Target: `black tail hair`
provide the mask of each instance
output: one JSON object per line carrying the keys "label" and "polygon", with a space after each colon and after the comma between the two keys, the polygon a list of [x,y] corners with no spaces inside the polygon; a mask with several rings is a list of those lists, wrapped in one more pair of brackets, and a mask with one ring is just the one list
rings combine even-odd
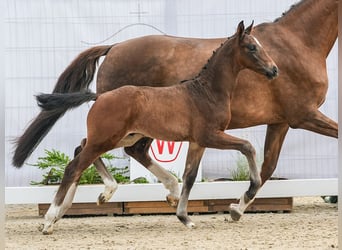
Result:
{"label": "black tail hair", "polygon": [[[81,53],[65,70],[60,76],[52,93],[69,93],[83,91],[88,89],[90,84],[93,79],[98,61],[101,56],[105,56],[114,45],[110,45],[106,46],[99,46],[91,48]],[[24,133],[14,141],[15,147],[14,154],[12,160],[12,164],[16,167],[20,168],[45,136],[57,121],[60,118],[64,115],[67,110],[62,108],[56,109],[49,109],[47,107],[45,111],[41,111],[38,116],[34,119]]]}
{"label": "black tail hair", "polygon": [[62,93],[43,94],[37,95],[36,98],[38,106],[44,111],[48,111],[57,112],[72,109],[77,107],[81,105],[86,102],[93,101],[95,101],[97,96],[96,94],[90,91],[89,91],[84,92]]}

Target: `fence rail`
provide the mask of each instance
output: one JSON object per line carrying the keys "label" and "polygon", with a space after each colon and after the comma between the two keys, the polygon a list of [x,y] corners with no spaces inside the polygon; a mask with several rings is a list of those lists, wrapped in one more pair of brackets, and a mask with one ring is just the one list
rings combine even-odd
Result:
{"label": "fence rail", "polygon": [[[284,197],[313,196],[334,195],[338,194],[338,178],[332,178],[330,179],[306,179],[284,180],[271,180],[266,183],[259,192],[257,197],[261,198]],[[205,182],[195,183],[190,196],[189,200],[208,199],[233,199],[238,198],[248,189],[249,181],[242,181],[240,182]],[[116,192],[110,201],[115,202],[144,201],[156,201],[165,200],[168,191],[158,182],[157,184],[130,184],[120,185]],[[57,190],[58,186],[41,186],[37,187],[5,187],[5,204],[20,204],[51,203],[52,200]],[[73,203],[92,202],[96,201],[98,196],[104,189],[104,185],[82,185],[78,187]]]}

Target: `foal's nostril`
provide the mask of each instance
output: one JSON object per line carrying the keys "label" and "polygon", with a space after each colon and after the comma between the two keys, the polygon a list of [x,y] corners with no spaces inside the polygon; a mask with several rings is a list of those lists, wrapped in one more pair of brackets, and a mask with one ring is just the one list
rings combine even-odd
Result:
{"label": "foal's nostril", "polygon": [[277,66],[273,66],[271,72],[271,73],[273,77],[277,77],[278,75],[278,70]]}
{"label": "foal's nostril", "polygon": [[273,71],[274,75],[277,75],[278,74],[278,70],[277,66],[273,66]]}
{"label": "foal's nostril", "polygon": [[271,67],[267,70],[266,75],[270,80],[278,76],[278,67],[276,66],[272,66],[274,67]]}

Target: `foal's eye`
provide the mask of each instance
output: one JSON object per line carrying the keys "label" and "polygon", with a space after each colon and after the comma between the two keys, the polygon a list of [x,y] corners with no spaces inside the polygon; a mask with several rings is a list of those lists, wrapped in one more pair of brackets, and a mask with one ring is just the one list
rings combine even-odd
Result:
{"label": "foal's eye", "polygon": [[255,52],[256,50],[256,45],[252,44],[248,44],[250,45],[247,45],[247,48],[250,50],[248,51]]}

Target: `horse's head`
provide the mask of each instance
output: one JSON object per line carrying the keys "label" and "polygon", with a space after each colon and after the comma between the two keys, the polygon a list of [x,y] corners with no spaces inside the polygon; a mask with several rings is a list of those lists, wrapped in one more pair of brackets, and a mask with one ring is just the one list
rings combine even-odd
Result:
{"label": "horse's head", "polygon": [[239,63],[244,67],[252,70],[261,74],[266,75],[268,79],[272,79],[278,76],[278,68],[275,63],[272,59],[263,48],[259,41],[251,34],[253,27],[253,21],[250,26],[245,29],[243,21],[241,21],[238,26],[236,34],[237,41],[239,48]]}

